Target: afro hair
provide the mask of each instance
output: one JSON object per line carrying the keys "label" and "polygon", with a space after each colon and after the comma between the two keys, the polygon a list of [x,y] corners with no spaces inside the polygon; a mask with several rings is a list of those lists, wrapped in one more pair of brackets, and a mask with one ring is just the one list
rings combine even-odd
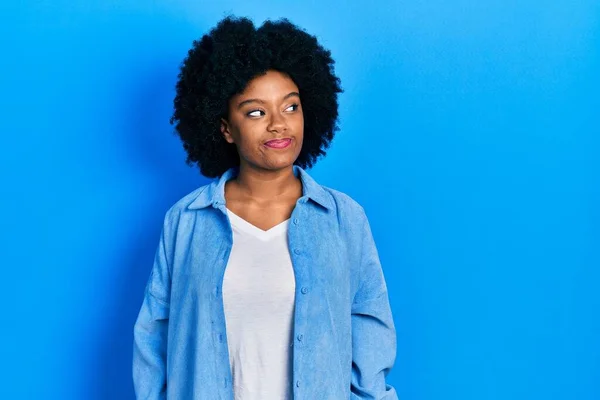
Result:
{"label": "afro hair", "polygon": [[294,164],[304,168],[311,168],[320,156],[324,156],[337,130],[338,108],[337,94],[343,92],[340,83],[340,79],[334,75],[334,61],[329,50],[322,47],[314,37],[284,18],[276,21],[267,20],[257,30],[250,19],[227,16],[199,40],[195,40],[180,68],[174,101],[174,111],[170,120],[182,142],[187,155],[186,163],[191,166],[196,162],[202,175],[209,177],[217,177],[230,168],[239,165],[240,161],[236,146],[227,142],[220,131],[220,118],[227,118],[229,100],[233,95],[243,92],[249,81],[271,70],[276,70],[288,75],[298,87],[303,104],[304,126],[304,136],[302,149]]}

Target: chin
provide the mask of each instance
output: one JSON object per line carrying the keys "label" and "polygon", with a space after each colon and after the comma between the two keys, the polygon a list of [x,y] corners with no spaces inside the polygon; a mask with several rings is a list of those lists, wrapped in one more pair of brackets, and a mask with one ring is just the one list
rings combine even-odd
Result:
{"label": "chin", "polygon": [[288,162],[281,162],[266,164],[265,169],[273,170],[274,171],[278,170],[282,170],[290,168],[294,168],[293,167],[295,160],[292,160]]}

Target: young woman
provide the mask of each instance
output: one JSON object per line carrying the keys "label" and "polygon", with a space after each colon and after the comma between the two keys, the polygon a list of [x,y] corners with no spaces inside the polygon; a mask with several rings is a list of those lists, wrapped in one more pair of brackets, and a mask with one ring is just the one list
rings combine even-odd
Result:
{"label": "young woman", "polygon": [[172,120],[187,152],[187,164],[197,163],[203,176],[218,178],[183,197],[167,211],[156,255],[134,330],[133,376],[137,399],[283,400],[397,399],[396,390],[385,381],[396,356],[396,335],[384,277],[365,210],[346,194],[318,184],[305,170],[324,154],[337,130],[339,79],[334,75],[331,55],[315,38],[286,20],[268,21],[257,29],[249,19],[227,17],[192,46],[180,69]]}

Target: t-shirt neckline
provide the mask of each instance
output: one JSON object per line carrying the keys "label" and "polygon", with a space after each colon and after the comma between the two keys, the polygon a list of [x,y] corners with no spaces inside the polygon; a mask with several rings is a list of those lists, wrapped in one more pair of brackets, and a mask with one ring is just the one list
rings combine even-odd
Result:
{"label": "t-shirt neckline", "polygon": [[226,208],[230,219],[231,224],[235,226],[239,229],[249,234],[260,238],[264,240],[269,239],[275,236],[280,233],[288,227],[291,218],[289,218],[274,226],[267,230],[264,230],[256,226],[239,216],[233,212],[228,208]]}

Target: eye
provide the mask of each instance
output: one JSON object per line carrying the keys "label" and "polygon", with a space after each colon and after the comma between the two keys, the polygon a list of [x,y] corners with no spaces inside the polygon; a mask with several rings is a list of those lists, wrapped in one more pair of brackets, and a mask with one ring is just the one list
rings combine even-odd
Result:
{"label": "eye", "polygon": [[291,105],[287,108],[285,109],[288,110],[293,107],[295,108],[291,111],[296,111],[298,109],[299,105],[300,104],[293,104]]}
{"label": "eye", "polygon": [[262,110],[253,110],[249,112],[245,115],[252,117],[258,117],[265,114],[264,113]]}

